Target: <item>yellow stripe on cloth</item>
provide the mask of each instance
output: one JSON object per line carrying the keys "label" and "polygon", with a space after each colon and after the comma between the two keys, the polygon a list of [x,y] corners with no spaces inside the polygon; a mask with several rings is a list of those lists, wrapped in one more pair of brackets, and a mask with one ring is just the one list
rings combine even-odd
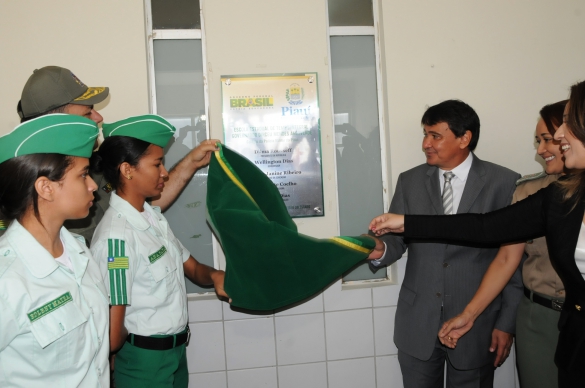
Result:
{"label": "yellow stripe on cloth", "polygon": [[334,242],[360,252],[369,254],[371,251],[371,249],[368,249],[339,237],[334,237],[330,239]]}
{"label": "yellow stripe on cloth", "polygon": [[242,183],[235,175],[231,169],[224,160],[221,150],[214,151],[215,156],[219,164],[230,179],[237,186],[243,191],[256,206],[258,206],[256,202]]}

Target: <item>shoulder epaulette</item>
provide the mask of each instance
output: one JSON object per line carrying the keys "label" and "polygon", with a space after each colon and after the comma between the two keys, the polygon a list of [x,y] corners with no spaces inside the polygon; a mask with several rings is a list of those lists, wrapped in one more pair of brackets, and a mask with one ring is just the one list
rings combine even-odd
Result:
{"label": "shoulder epaulette", "polygon": [[517,186],[525,182],[531,181],[543,178],[547,176],[546,172],[542,170],[542,172],[526,175],[522,177],[516,181],[516,186]]}

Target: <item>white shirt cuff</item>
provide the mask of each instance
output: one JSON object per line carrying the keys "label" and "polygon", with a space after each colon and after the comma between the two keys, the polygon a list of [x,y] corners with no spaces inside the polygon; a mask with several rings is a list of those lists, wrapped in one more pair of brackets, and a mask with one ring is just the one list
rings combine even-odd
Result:
{"label": "white shirt cuff", "polygon": [[374,260],[371,260],[372,265],[376,266],[376,267],[381,265],[383,260],[385,257],[386,252],[387,248],[387,246],[385,242],[383,242],[384,244],[384,252],[382,256],[378,259]]}

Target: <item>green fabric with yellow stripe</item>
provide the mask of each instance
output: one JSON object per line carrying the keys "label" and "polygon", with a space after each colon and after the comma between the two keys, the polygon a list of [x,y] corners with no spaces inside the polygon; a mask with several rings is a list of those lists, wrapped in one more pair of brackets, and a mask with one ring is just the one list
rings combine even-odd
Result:
{"label": "green fabric with yellow stripe", "polygon": [[128,293],[126,281],[126,272],[129,268],[129,264],[128,257],[125,256],[125,241],[117,239],[108,239],[108,271],[110,290],[110,305],[128,305]]}
{"label": "green fabric with yellow stripe", "polygon": [[207,209],[209,222],[222,245],[226,258],[227,267],[224,288],[232,300],[232,306],[259,311],[279,309],[303,300],[319,292],[353,266],[366,258],[374,247],[374,240],[366,236],[348,237],[343,236],[326,239],[318,239],[298,233],[296,225],[289,215],[279,191],[269,178],[249,160],[222,145],[212,156],[208,174]]}

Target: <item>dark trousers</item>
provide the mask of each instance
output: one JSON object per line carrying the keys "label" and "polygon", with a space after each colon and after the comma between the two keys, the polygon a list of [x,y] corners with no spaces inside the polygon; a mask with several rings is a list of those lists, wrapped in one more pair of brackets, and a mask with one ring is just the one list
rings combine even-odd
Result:
{"label": "dark trousers", "polygon": [[558,370],[554,362],[554,357],[559,336],[558,323],[561,313],[533,302],[524,296],[518,305],[516,324],[516,347],[517,365],[521,388],[556,388],[558,380]]}
{"label": "dark trousers", "polygon": [[438,339],[430,359],[425,361],[413,357],[399,350],[398,353],[398,359],[401,369],[404,388],[443,388],[445,378],[444,374],[445,362],[447,366],[446,387],[451,388],[493,388],[494,370],[493,365],[489,364],[476,369],[468,370],[457,370],[449,361],[446,349]]}

